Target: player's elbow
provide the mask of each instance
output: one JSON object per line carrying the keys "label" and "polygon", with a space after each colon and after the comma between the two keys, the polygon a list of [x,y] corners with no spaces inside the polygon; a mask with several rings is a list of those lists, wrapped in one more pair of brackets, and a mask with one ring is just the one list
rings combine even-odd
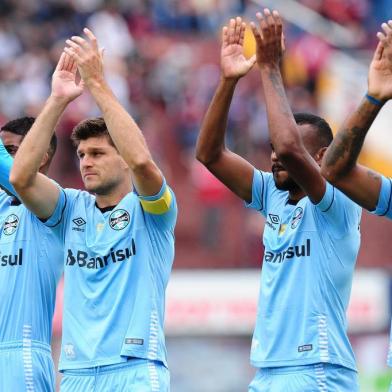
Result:
{"label": "player's elbow", "polygon": [[278,160],[282,162],[282,163],[287,162],[289,162],[295,160],[300,157],[303,156],[303,152],[298,148],[296,148],[295,144],[285,142],[283,142],[278,144],[276,147],[274,144],[274,152]]}
{"label": "player's elbow", "polygon": [[158,169],[151,157],[147,157],[145,158],[141,157],[138,159],[136,159],[131,163],[130,168],[133,173],[137,175],[148,176],[149,173],[156,172]]}
{"label": "player's elbow", "polygon": [[209,150],[202,148],[199,146],[197,146],[196,151],[196,159],[205,166],[208,167],[217,161],[218,161],[220,156],[222,152],[221,150],[214,150],[216,151]]}
{"label": "player's elbow", "polygon": [[28,188],[32,181],[31,177],[14,165],[14,166],[11,171],[9,176],[9,180],[12,185],[17,192],[18,192],[24,189]]}
{"label": "player's elbow", "polygon": [[323,162],[321,166],[321,174],[329,183],[334,184],[336,183],[339,177],[337,171],[332,168],[328,166]]}

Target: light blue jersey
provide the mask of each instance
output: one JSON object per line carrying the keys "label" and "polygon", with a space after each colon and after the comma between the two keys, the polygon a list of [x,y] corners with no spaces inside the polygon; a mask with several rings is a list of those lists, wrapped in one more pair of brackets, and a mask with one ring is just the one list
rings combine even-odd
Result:
{"label": "light blue jersey", "polygon": [[[371,213],[381,216],[385,216],[390,219],[392,219],[392,179],[382,176],[382,183],[378,203],[376,209]],[[392,367],[392,323],[391,325],[390,342],[388,354],[388,358],[387,362],[390,367]],[[392,391],[392,385],[391,388]]]}
{"label": "light blue jersey", "polygon": [[116,364],[127,361],[127,356],[163,362],[166,366],[166,353],[163,328],[164,316],[165,292],[174,256],[174,229],[177,213],[176,201],[173,193],[164,182],[160,193],[153,197],[139,197],[134,191],[127,194],[116,207],[107,211],[97,208],[94,196],[84,191],[61,189],[58,204],[53,214],[46,224],[52,227],[64,244],[65,273],[62,347],[59,367],[61,370],[87,368]]}
{"label": "light blue jersey", "polygon": [[[60,242],[51,230],[15,199],[2,191],[0,195],[0,338],[0,390],[8,390],[12,391],[23,390],[33,391],[54,390],[54,370],[50,352],[50,348],[52,328],[52,320],[55,304],[56,286],[63,269],[63,252]],[[12,159],[0,144],[0,185],[11,192],[13,187],[8,183],[9,170],[12,164]]]}
{"label": "light blue jersey", "polygon": [[278,190],[275,185],[272,174],[254,170],[252,200],[248,207],[258,210],[266,219],[263,240],[265,249],[261,277],[261,284],[257,320],[252,343],[251,358],[252,365],[259,368],[283,367],[325,363],[335,364],[356,370],[354,355],[346,333],[346,310],[348,305],[355,263],[360,243],[359,229],[361,208],[327,182],[325,195],[318,205],[314,205],[307,196],[294,205],[289,202],[288,192]]}

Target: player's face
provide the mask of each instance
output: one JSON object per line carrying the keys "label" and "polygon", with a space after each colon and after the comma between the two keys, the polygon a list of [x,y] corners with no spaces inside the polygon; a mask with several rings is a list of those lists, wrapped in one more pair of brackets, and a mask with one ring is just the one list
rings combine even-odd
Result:
{"label": "player's face", "polygon": [[77,149],[77,154],[79,159],[81,176],[86,190],[99,195],[107,195],[114,191],[129,175],[128,166],[115,148],[109,141],[105,135],[101,137],[92,137],[86,140],[81,141]]}
{"label": "player's face", "polygon": [[[288,172],[275,154],[274,147],[271,145],[272,150],[271,155],[271,162],[272,166],[271,168],[275,184],[278,189],[286,191],[297,190],[299,187],[295,182],[290,176]],[[315,139],[314,141],[315,134],[313,128],[308,124],[304,124],[298,126],[305,148],[309,151],[309,153],[313,156],[316,150],[314,146]]]}
{"label": "player's face", "polygon": [[1,131],[0,134],[1,139],[4,145],[4,146],[10,155],[14,157],[22,141],[23,137],[23,136],[15,134],[11,132],[5,131]]}

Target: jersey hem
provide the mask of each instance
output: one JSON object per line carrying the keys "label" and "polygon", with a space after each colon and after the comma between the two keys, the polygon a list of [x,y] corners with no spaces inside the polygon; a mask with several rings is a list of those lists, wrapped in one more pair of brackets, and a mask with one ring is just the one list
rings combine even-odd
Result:
{"label": "jersey hem", "polygon": [[343,366],[344,367],[353,370],[357,372],[357,369],[354,363],[340,359],[336,357],[329,355],[330,359],[327,361],[323,361],[318,357],[309,358],[303,359],[283,360],[279,361],[280,360],[272,361],[261,361],[251,360],[250,362],[253,367],[258,368],[286,367],[287,366],[296,366],[309,365],[321,363],[326,363]]}

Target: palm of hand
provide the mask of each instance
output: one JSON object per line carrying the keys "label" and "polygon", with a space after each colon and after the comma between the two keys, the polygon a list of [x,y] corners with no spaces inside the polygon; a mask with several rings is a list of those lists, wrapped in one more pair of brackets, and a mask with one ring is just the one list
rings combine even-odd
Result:
{"label": "palm of hand", "polygon": [[81,85],[77,85],[75,79],[75,74],[69,71],[61,70],[62,71],[57,71],[53,74],[52,83],[52,91],[54,95],[58,97],[65,98],[73,99],[80,95],[83,91],[83,87]]}
{"label": "palm of hand", "polygon": [[380,60],[374,60],[371,65],[369,75],[369,90],[377,92],[380,97],[385,100],[392,98],[392,62],[383,56]]}
{"label": "palm of hand", "polygon": [[251,67],[249,60],[247,60],[243,53],[243,46],[236,44],[232,44],[222,49],[221,56],[221,65],[223,73],[225,77],[240,77],[244,75],[248,72]]}

